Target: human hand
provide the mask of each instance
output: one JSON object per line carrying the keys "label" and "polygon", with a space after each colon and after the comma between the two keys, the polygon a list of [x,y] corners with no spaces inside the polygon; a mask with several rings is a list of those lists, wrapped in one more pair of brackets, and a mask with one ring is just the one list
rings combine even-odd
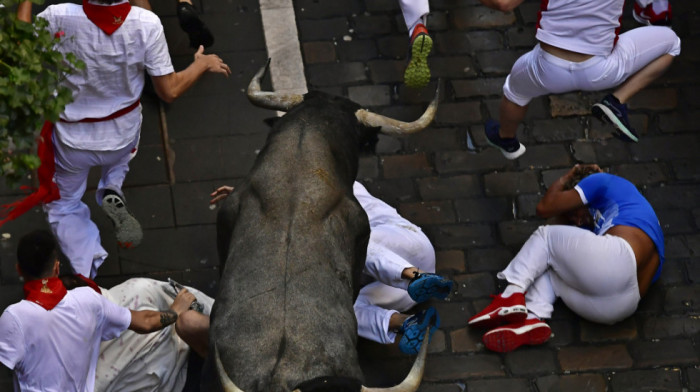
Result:
{"label": "human hand", "polygon": [[183,312],[189,309],[192,303],[196,301],[196,297],[184,287],[178,294],[175,299],[170,308],[174,311],[179,315]]}
{"label": "human hand", "polygon": [[225,75],[227,77],[232,73],[228,65],[224,63],[222,59],[218,55],[214,54],[204,54],[204,48],[201,44],[198,49],[194,55],[194,62],[203,62],[206,67],[208,72],[220,73]]}
{"label": "human hand", "polygon": [[229,194],[233,192],[234,188],[230,186],[221,186],[210,194],[211,200],[210,199],[210,204],[214,204],[219,201],[227,197]]}
{"label": "human hand", "polygon": [[577,177],[581,178],[588,174],[594,173],[598,173],[603,172],[601,168],[596,164],[575,164],[562,178],[562,183],[566,183],[572,179]]}

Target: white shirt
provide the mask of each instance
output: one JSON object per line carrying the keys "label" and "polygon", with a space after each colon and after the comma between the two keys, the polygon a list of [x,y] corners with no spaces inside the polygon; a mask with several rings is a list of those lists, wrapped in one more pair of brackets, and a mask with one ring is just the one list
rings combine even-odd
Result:
{"label": "white shirt", "polygon": [[536,36],[537,40],[559,48],[581,53],[593,55],[609,55],[614,47],[620,26],[620,20],[623,10],[624,0],[550,0],[542,2],[542,7],[537,26]]}
{"label": "white shirt", "polygon": [[[62,83],[73,91],[74,101],[67,105],[60,117],[65,120],[75,121],[85,118],[103,118],[134,103],[141,95],[145,81],[144,70],[153,76],[162,76],[174,72],[162,25],[158,17],[152,12],[139,7],[132,7],[122,26],[111,35],[106,34],[87,18],[81,5],[66,3],[48,7],[37,16],[47,20],[52,33],[60,31],[65,32],[56,48],[63,53],[72,53],[86,64],[85,69],[69,74]],[[123,148],[138,137],[141,123],[141,110],[138,108],[116,119],[94,123],[56,123],[57,135],[62,143],[74,148],[103,151]]]}
{"label": "white shirt", "polygon": [[15,390],[43,392],[90,392],[94,390],[95,372],[101,341],[116,338],[131,324],[131,315],[130,311],[111,302],[89,287],[81,287],[69,291],[56,307],[49,311],[32,302],[23,300],[6,308],[0,319],[0,362],[15,372]]}

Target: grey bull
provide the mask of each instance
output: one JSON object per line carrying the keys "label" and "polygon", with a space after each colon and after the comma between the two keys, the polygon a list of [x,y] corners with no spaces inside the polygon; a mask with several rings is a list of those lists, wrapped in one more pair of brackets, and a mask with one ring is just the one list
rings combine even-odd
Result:
{"label": "grey bull", "polygon": [[[436,111],[439,92],[424,114],[415,122],[402,122],[364,110],[349,100],[320,93],[310,93],[305,95],[279,94],[260,91],[260,80],[268,67],[263,67],[254,77],[248,88],[248,97],[255,105],[289,112],[277,121],[248,176],[223,203],[217,219],[218,249],[223,268],[211,321],[209,357],[205,368],[210,374],[204,377],[220,385],[213,389],[272,392],[297,390],[374,391],[361,385],[362,376],[356,349],[357,327],[353,306],[366,253],[369,231],[367,217],[352,193],[352,184],[357,174],[360,146],[376,136],[377,130],[391,134],[406,134],[424,129],[432,120]],[[390,391],[414,391],[420,382],[426,353],[426,343],[412,370],[403,383]]]}

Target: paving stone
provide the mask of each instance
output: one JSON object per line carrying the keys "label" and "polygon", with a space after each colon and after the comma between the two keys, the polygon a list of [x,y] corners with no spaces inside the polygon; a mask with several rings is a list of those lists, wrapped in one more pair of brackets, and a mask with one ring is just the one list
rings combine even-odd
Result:
{"label": "paving stone", "polygon": [[689,233],[693,232],[695,227],[693,217],[689,215],[686,210],[674,209],[655,209],[656,214],[662,226],[663,232],[669,234],[676,234]]}
{"label": "paving stone", "polygon": [[498,227],[501,239],[504,244],[508,246],[515,246],[520,247],[543,222],[541,221],[507,221],[499,223]]}
{"label": "paving stone", "polygon": [[365,185],[372,195],[388,203],[396,208],[401,202],[405,202],[418,199],[412,179],[408,178],[400,178],[402,179],[378,180],[371,182],[366,182]]}
{"label": "paving stone", "polygon": [[523,193],[533,193],[539,191],[539,182],[537,175],[534,171],[527,171],[523,172],[500,172],[485,174],[484,181],[485,192],[487,196],[502,196],[515,195]]}
{"label": "paving stone", "polygon": [[506,379],[501,379],[479,380],[471,381],[467,382],[468,391],[473,392],[509,391],[512,392],[526,392],[530,391],[530,386],[528,380],[519,378],[510,378]]}
{"label": "paving stone", "polygon": [[691,390],[695,391],[699,389],[700,387],[700,368],[696,367],[692,368],[692,367],[687,369],[688,379],[688,383],[691,388]]}
{"label": "paving stone", "polygon": [[203,292],[207,295],[214,298],[217,292],[219,279],[221,271],[215,266],[210,268],[204,268],[192,269],[182,272],[182,280],[179,282],[187,286],[193,287]]}
{"label": "paving stone", "polygon": [[368,66],[371,76],[371,80],[374,84],[393,83],[403,82],[403,74],[405,70],[406,64],[404,60],[374,60],[368,62]]}
{"label": "paving stone", "polygon": [[460,56],[440,57],[434,56],[428,60],[433,78],[455,79],[477,76],[477,69],[471,57],[467,56]]}
{"label": "paving stone", "polygon": [[693,364],[698,362],[698,355],[690,339],[666,340],[660,341],[635,341],[630,343],[629,350],[637,365],[644,368],[649,367],[655,367],[667,365],[672,365]]}
{"label": "paving stone", "polygon": [[375,147],[375,152],[378,154],[396,154],[401,152],[401,141],[395,137],[386,135],[379,134],[377,138],[377,143]]}
{"label": "paving stone", "polygon": [[581,163],[595,163],[598,161],[596,156],[595,147],[594,143],[587,141],[574,141],[570,146],[574,161]]}
{"label": "paving stone", "polygon": [[518,159],[519,165],[530,169],[537,168],[544,168],[566,166],[570,167],[573,166],[572,160],[566,146],[562,144],[547,144],[545,145],[540,145],[528,146],[525,154]]}
{"label": "paving stone", "polygon": [[593,146],[597,160],[595,162],[602,166],[631,161],[631,154],[628,149],[628,146],[623,142],[615,139],[611,139],[603,143],[594,143]]}
{"label": "paving stone", "polygon": [[538,120],[534,121],[534,126],[532,130],[532,137],[537,142],[546,143],[566,141],[570,141],[582,138],[584,136],[582,124],[580,122],[578,118],[565,118],[567,119],[545,120]]}
{"label": "paving stone", "polygon": [[629,109],[634,110],[640,109],[659,110],[668,110],[676,108],[678,103],[678,91],[674,88],[653,88],[649,89],[644,89],[635,95],[629,100],[628,105]]}
{"label": "paving stone", "polygon": [[686,317],[652,317],[645,320],[642,329],[644,337],[650,339],[661,339],[694,335],[700,332],[700,319],[694,317],[690,318]]}
{"label": "paving stone", "polygon": [[501,248],[488,248],[486,249],[472,249],[468,250],[466,259],[467,263],[467,270],[472,273],[483,272],[494,272],[503,270],[506,267],[513,257],[513,253],[507,249]]}
{"label": "paving stone", "polygon": [[353,13],[358,13],[363,11],[362,2],[355,0],[340,0],[325,4],[312,0],[302,0],[293,2],[297,17],[297,18],[320,19],[339,16],[344,16]]}
{"label": "paving stone", "polygon": [[345,41],[344,40],[335,42],[336,46],[336,52],[338,59],[344,62],[367,61],[376,57],[377,57],[378,52],[376,44],[374,40],[357,40]]}
{"label": "paving stone", "polygon": [[508,25],[515,23],[515,15],[511,12],[506,13],[485,7],[477,6],[479,7],[467,7],[454,9],[450,16],[451,23],[456,29],[463,30],[477,28],[485,28]]}
{"label": "paving stone", "polygon": [[453,201],[459,222],[497,222],[512,216],[512,201],[504,197],[498,198],[492,198],[466,199],[461,199]]}
{"label": "paving stone", "polygon": [[683,390],[681,382],[681,372],[677,369],[672,369],[667,368],[663,369],[638,370],[623,372],[617,372],[612,375],[611,384],[615,392],[622,391],[622,392],[645,391],[649,390],[658,391],[678,391]]}
{"label": "paving stone", "polygon": [[[679,134],[670,139],[666,138],[647,137],[642,139],[637,143],[630,145],[633,159],[641,161],[662,160],[671,160],[687,158],[695,158],[700,147],[700,137],[693,135],[683,135]],[[657,148],[662,144],[665,148]]]}
{"label": "paving stone", "polygon": [[686,287],[672,287],[667,290],[664,308],[666,312],[671,314],[678,313],[690,313],[697,314],[700,310],[700,301],[697,299],[700,298],[700,287],[690,286]]}
{"label": "paving stone", "polygon": [[656,184],[654,183],[664,182],[667,180],[663,165],[656,163],[644,163],[640,164],[626,164],[615,166],[610,170],[616,174],[627,179],[638,186],[643,185]]}
{"label": "paving stone", "polygon": [[444,250],[442,251],[436,251],[436,271],[443,274],[446,273],[450,274],[455,273],[462,273],[466,272],[465,267],[465,256],[463,251],[455,250]]}
{"label": "paving stone", "polygon": [[576,92],[574,93],[569,93],[557,95],[553,94],[548,96],[550,103],[552,117],[561,117],[579,115],[589,115],[591,111],[591,107],[596,101],[588,94],[580,92]]}
{"label": "paving stone", "polygon": [[181,183],[173,184],[172,191],[173,206],[175,213],[175,219],[178,225],[183,226],[201,224],[215,224],[218,207],[209,205],[210,193],[222,185],[238,186],[242,179],[235,179],[208,181]]}
{"label": "paving stone", "polygon": [[419,390],[422,392],[463,392],[464,385],[460,383],[443,384],[439,384],[433,383],[433,384],[422,382]]}
{"label": "paving stone", "polygon": [[440,105],[437,112],[436,121],[442,124],[460,124],[482,122],[480,106],[479,102],[459,102],[457,103],[448,103]]}
{"label": "paving stone", "polygon": [[348,63],[330,63],[309,65],[306,70],[307,79],[310,85],[315,86],[328,86],[340,84],[343,85],[364,82],[368,81],[364,64],[359,62],[352,62]]}
{"label": "paving stone", "polygon": [[324,41],[320,41],[318,42],[306,42],[302,44],[302,49],[305,61],[308,64],[331,62],[336,60],[335,46],[332,42]]}
{"label": "paving stone", "polygon": [[534,47],[537,43],[537,40],[535,38],[535,28],[531,26],[523,27],[519,26],[517,27],[509,28],[506,32],[507,41],[510,47],[518,48],[523,47],[530,49]]}
{"label": "paving stone", "polygon": [[423,200],[441,200],[446,199],[451,200],[469,197],[478,196],[481,194],[478,177],[474,175],[459,175],[450,177],[437,177],[421,178],[416,181],[420,195]]}
{"label": "paving stone", "polygon": [[386,178],[418,177],[428,175],[432,172],[432,168],[427,158],[427,155],[423,153],[415,153],[417,154],[385,156],[381,160],[384,176]]}
{"label": "paving stone", "polygon": [[462,144],[462,129],[445,128],[441,127],[439,128],[429,128],[416,134],[409,135],[402,139],[404,143],[404,149],[407,151],[424,151],[428,152],[453,150],[457,146]]}
{"label": "paving stone", "polygon": [[479,355],[463,356],[461,355],[432,357],[426,364],[426,369],[423,378],[426,382],[442,380],[503,376],[504,373],[501,367],[501,362],[497,355],[490,354],[483,354]]}
{"label": "paving stone", "polygon": [[581,373],[583,374],[567,375],[554,375],[541,377],[536,380],[536,384],[539,391],[545,391],[549,392],[562,391],[603,392],[608,390],[605,379],[601,374],[591,374]]}
{"label": "paving stone", "polygon": [[660,285],[651,285],[647,293],[641,300],[639,304],[637,309],[636,314],[640,315],[644,315],[659,314],[663,311],[665,301],[666,289],[661,287]]}
{"label": "paving stone", "polygon": [[481,96],[501,95],[505,78],[476,78],[478,79],[466,80],[454,80],[450,83],[455,92],[455,98],[471,98]]}
{"label": "paving stone", "polygon": [[507,75],[515,62],[523,53],[516,51],[496,50],[498,51],[479,52],[476,57],[481,70],[485,75]]}
{"label": "paving stone", "polygon": [[628,318],[613,325],[607,325],[590,322],[586,320],[581,320],[580,324],[581,334],[580,338],[581,342],[592,343],[623,341],[629,341],[637,338],[638,336],[637,327],[633,318]]}
{"label": "paving stone", "polygon": [[697,169],[700,165],[700,161],[697,159],[682,159],[678,160],[675,160],[671,163],[675,177],[679,180],[696,181],[700,180],[700,173]]}
{"label": "paving stone", "polygon": [[484,345],[481,342],[481,332],[478,333],[468,327],[464,327],[450,332],[451,349],[453,353],[469,353],[478,351]]}
{"label": "paving stone", "polygon": [[433,243],[433,245],[439,249],[465,249],[473,247],[491,246],[495,243],[491,229],[489,226],[477,224],[462,224],[460,225],[442,225],[438,227],[433,227],[427,228],[429,233],[429,237]]}
{"label": "paving stone", "polygon": [[550,374],[557,371],[558,369],[555,359],[555,354],[551,350],[543,349],[542,346],[532,347],[525,346],[521,349],[505,354],[505,364],[512,374],[516,376],[522,376],[542,374]]}
{"label": "paving stone", "polygon": [[378,53],[387,58],[400,59],[406,58],[408,54],[408,41],[406,35],[400,34],[402,35],[394,35],[381,37],[376,42],[376,46],[378,50]]}
{"label": "paving stone", "polygon": [[302,19],[297,21],[298,30],[301,42],[312,41],[317,41],[332,40],[341,41],[344,35],[349,34],[349,28],[347,18],[343,17],[338,17],[334,18],[316,20]]}
{"label": "paving stone", "polygon": [[356,15],[353,19],[354,34],[358,37],[363,39],[372,37],[376,35],[382,35],[389,34],[392,30],[391,21],[391,17],[382,15]]}
{"label": "paving stone", "polygon": [[534,218],[538,218],[536,215],[536,207],[542,197],[542,194],[536,194],[518,195],[516,198],[516,203],[515,207],[516,211],[516,215],[515,218],[520,219]]}
{"label": "paving stone", "polygon": [[453,292],[450,297],[452,301],[478,298],[483,297],[485,293],[493,293],[496,289],[493,278],[490,273],[483,272],[479,273],[453,276],[454,285]]}
{"label": "paving stone", "polygon": [[402,203],[399,208],[399,214],[417,225],[430,225],[455,223],[457,219],[454,208],[451,201],[430,201],[426,202]]}
{"label": "paving stone", "polygon": [[125,190],[125,194],[127,201],[129,210],[139,221],[143,229],[162,228],[173,226],[174,222],[172,199],[169,185],[155,185],[153,186],[129,188]]}
{"label": "paving stone", "polygon": [[399,3],[394,0],[374,0],[376,1],[366,2],[365,7],[366,7],[366,11],[371,12],[385,12],[389,11],[394,12],[400,12]]}
{"label": "paving stone", "polygon": [[[435,97],[435,93],[438,87],[438,80],[434,80],[429,82],[427,86],[421,89],[416,89],[408,87],[404,84],[394,87],[394,99],[400,103],[413,104],[420,104],[425,109],[428,105]],[[443,102],[445,95],[445,88],[443,82],[440,92],[439,102]],[[435,120],[430,126],[436,126]],[[398,96],[396,95],[396,91],[398,91]]]}
{"label": "paving stone", "polygon": [[686,284],[685,269],[685,259],[681,258],[667,258],[664,263],[661,275],[658,281],[662,285],[669,285]]}
{"label": "paving stone", "polygon": [[610,369],[627,369],[633,367],[633,361],[624,345],[617,344],[613,345],[576,347],[566,347],[561,349],[558,354],[558,361],[563,371],[584,371]]}
{"label": "paving stone", "polygon": [[440,315],[441,321],[441,329],[447,330],[464,327],[466,318],[469,317],[469,310],[467,309],[468,305],[462,302],[441,301],[443,302],[435,302],[433,305]]}
{"label": "paving stone", "polygon": [[691,283],[696,283],[700,282],[700,260],[696,257],[688,259],[686,268],[688,272],[688,276]]}
{"label": "paving stone", "polygon": [[348,98],[364,107],[389,105],[391,102],[391,92],[389,86],[381,85],[379,86],[356,86],[348,88]]}
{"label": "paving stone", "polygon": [[532,24],[537,22],[538,17],[538,13],[540,9],[540,5],[536,2],[525,2],[516,8],[516,9],[525,24]]}
{"label": "paving stone", "polygon": [[[552,331],[552,336],[546,344],[553,347],[562,347],[569,346],[577,341],[577,331],[575,330],[579,323],[572,323],[571,320],[554,318],[547,321]],[[560,312],[552,314],[556,317],[561,316]]]}

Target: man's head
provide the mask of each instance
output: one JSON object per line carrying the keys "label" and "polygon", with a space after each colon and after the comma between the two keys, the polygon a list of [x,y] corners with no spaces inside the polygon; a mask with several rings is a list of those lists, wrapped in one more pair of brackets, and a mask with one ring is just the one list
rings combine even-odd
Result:
{"label": "man's head", "polygon": [[572,175],[570,180],[565,183],[562,190],[570,190],[574,188],[581,180],[588,176],[592,174],[601,172],[601,169],[596,165],[580,165],[574,171]]}
{"label": "man's head", "polygon": [[58,273],[57,244],[52,234],[46,230],[36,230],[25,235],[20,239],[17,250],[17,268],[19,273],[27,280],[31,280],[50,277]]}

